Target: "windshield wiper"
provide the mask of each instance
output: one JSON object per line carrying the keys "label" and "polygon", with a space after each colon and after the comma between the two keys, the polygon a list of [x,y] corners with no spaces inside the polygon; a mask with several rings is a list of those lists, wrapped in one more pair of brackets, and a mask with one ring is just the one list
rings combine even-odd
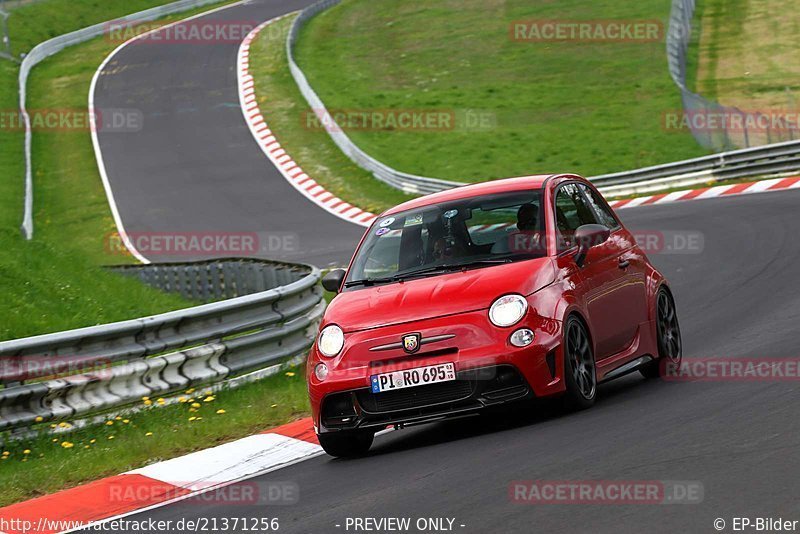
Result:
{"label": "windshield wiper", "polygon": [[344,287],[365,286],[372,286],[376,284],[381,284],[399,281],[409,278],[442,272],[451,271],[455,271],[477,266],[486,265],[504,264],[513,262],[507,258],[498,258],[496,259],[486,259],[476,260],[460,263],[434,265],[415,270],[402,272],[389,277],[368,278],[349,281],[345,283]]}
{"label": "windshield wiper", "polygon": [[389,283],[397,280],[397,276],[391,277],[367,278],[364,279],[356,280],[349,281],[345,283],[344,287],[350,287],[362,285],[365,286],[371,286],[377,284]]}
{"label": "windshield wiper", "polygon": [[487,259],[473,260],[467,262],[435,265],[415,270],[405,272],[395,275],[396,278],[402,278],[430,274],[440,272],[453,271],[465,269],[471,267],[486,265],[490,265],[511,263],[512,259],[504,258],[502,259]]}

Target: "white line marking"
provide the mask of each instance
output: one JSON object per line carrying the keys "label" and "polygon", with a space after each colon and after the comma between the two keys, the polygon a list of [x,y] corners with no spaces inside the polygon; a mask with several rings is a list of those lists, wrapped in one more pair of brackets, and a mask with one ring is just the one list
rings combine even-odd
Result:
{"label": "white line marking", "polygon": [[108,177],[98,137],[96,120],[94,116],[96,87],[99,77],[111,59],[129,44],[154,33],[166,30],[172,27],[192,20],[210,15],[219,11],[243,4],[247,0],[243,0],[238,2],[217,8],[162,26],[136,36],[120,45],[109,54],[94,73],[89,90],[88,105],[92,142],[101,179],[117,230],[125,246],[137,260],[144,264],[148,264],[152,262],[139,252],[126,233]]}
{"label": "white line marking", "polygon": [[[358,208],[355,212],[350,205],[345,203],[324,189],[325,193],[321,194],[320,186],[314,181],[304,183],[308,177],[286,152],[271,132],[266,139],[259,133],[268,126],[259,108],[247,108],[248,102],[257,101],[249,96],[254,90],[253,76],[249,73],[249,52],[251,44],[263,28],[294,13],[290,13],[263,23],[247,35],[240,46],[237,56],[237,75],[240,101],[246,123],[262,151],[277,169],[292,186],[314,204],[340,219],[368,228],[375,216]],[[341,202],[335,210],[331,208],[330,203]],[[371,218],[363,218],[366,212]]]}

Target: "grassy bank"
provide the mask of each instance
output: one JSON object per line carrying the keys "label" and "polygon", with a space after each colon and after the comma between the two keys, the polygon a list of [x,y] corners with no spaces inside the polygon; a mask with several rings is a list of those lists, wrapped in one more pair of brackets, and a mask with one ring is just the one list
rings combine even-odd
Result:
{"label": "grassy bank", "polygon": [[[0,340],[126,319],[185,307],[192,304],[178,296],[165,294],[127,278],[103,271],[102,265],[132,262],[131,258],[109,250],[107,239],[115,229],[98,172],[88,129],[67,129],[35,132],[33,137],[34,203],[35,238],[27,243],[20,235],[24,189],[23,134],[16,128],[0,128],[0,291],[5,296],[0,303]],[[68,110],[76,115],[86,112],[89,86],[96,68],[118,44],[111,40],[100,38],[70,48],[43,62],[32,71],[28,86],[28,110]],[[48,0],[16,8],[8,20],[12,46],[15,53],[26,52],[40,41],[89,25],[168,2],[163,0]],[[0,60],[0,110],[17,109],[17,86],[18,64]],[[183,13],[170,18],[179,19],[191,13]]]}
{"label": "grassy bank", "polygon": [[743,109],[789,113],[795,112],[800,94],[800,63],[796,62],[797,54],[796,36],[800,25],[800,15],[793,0],[704,0],[699,6],[695,20],[700,27],[700,38],[698,46],[698,73],[695,87],[704,97]]}
{"label": "grassy bank", "polygon": [[324,130],[307,127],[304,119],[311,111],[289,72],[285,47],[286,36],[294,17],[288,17],[264,29],[251,46],[250,59],[259,106],[270,127],[283,146],[309,175],[339,197],[367,211],[379,212],[406,200],[410,197],[378,181],[344,155]]}
{"label": "grassy bank", "polygon": [[[703,151],[688,133],[666,131],[662,125],[664,112],[681,110],[679,95],[668,74],[663,39],[656,42],[516,41],[509,36],[514,20],[667,20],[670,4],[661,0],[647,0],[624,4],[607,0],[592,2],[576,0],[554,3],[532,3],[525,0],[509,0],[503,3],[468,0],[457,5],[441,0],[421,4],[392,0],[378,2],[348,0],[313,19],[301,34],[297,56],[311,83],[331,110],[447,110],[456,116],[455,128],[439,131],[408,131],[387,128],[347,130],[355,142],[373,156],[403,171],[455,180],[470,181],[541,172],[573,171],[593,175],[703,155]],[[467,112],[473,109],[472,123]]]}
{"label": "grassy bank", "polygon": [[[44,434],[35,440],[7,444],[0,452],[0,479],[4,482],[0,495],[0,507],[78,485],[107,476],[111,476],[159,461],[247,436],[308,415],[308,402],[303,369],[298,368],[258,382],[209,396],[203,389],[187,390],[182,403],[147,410],[111,419],[105,424],[56,435]],[[158,399],[147,399],[151,404],[158,404]]]}

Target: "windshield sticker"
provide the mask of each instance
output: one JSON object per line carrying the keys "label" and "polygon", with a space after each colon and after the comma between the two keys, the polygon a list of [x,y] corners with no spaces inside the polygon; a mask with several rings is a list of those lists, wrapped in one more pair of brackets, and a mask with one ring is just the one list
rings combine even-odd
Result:
{"label": "windshield sticker", "polygon": [[385,219],[378,225],[382,228],[390,226],[391,224],[395,222],[395,218],[394,217],[390,217]]}
{"label": "windshield sticker", "polygon": [[390,229],[385,227],[382,227],[377,230],[375,234],[376,236],[380,236],[384,235],[390,231]]}
{"label": "windshield sticker", "polygon": [[404,224],[404,227],[410,227],[420,225],[423,223],[423,214],[419,214],[412,217],[407,218]]}

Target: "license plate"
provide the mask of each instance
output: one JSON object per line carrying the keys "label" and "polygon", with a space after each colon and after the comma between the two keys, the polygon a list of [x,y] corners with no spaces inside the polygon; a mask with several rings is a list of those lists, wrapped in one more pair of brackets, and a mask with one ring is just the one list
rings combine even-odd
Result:
{"label": "license plate", "polygon": [[436,365],[386,373],[371,376],[371,391],[375,393],[412,387],[441,382],[452,381],[456,379],[454,363],[445,363]]}

